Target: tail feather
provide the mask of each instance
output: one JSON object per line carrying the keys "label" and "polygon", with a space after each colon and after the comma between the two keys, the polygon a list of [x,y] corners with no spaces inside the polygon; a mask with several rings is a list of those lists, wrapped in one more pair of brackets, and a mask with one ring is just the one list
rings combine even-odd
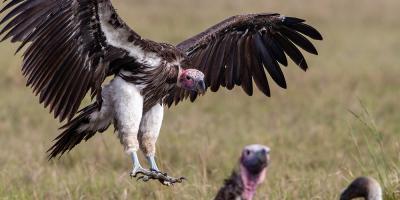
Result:
{"label": "tail feather", "polygon": [[83,140],[87,141],[92,137],[98,132],[102,132],[106,130],[111,124],[111,120],[105,119],[99,119],[99,115],[96,116],[95,114],[100,112],[98,104],[95,103],[90,105],[79,111],[79,115],[69,122],[60,128],[63,132],[58,136],[54,139],[55,143],[47,152],[49,152],[48,156],[49,160],[58,156],[61,157],[65,153],[70,151]]}

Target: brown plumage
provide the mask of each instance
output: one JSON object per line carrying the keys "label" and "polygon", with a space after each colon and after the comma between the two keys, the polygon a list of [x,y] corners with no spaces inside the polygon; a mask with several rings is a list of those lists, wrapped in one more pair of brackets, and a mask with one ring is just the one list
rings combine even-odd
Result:
{"label": "brown plumage", "polygon": [[[138,73],[143,73],[135,68],[145,63],[139,62],[130,55],[130,50],[115,46],[107,40],[99,14],[107,15],[109,24],[113,27],[126,43],[131,43],[142,48],[145,52],[154,53],[161,58],[168,60],[178,54],[183,58],[187,55],[188,64],[181,67],[186,68],[194,67],[205,74],[206,87],[210,87],[212,91],[217,91],[222,86],[231,89],[236,85],[240,85],[249,96],[253,94],[253,80],[258,88],[266,95],[270,96],[269,84],[265,72],[266,71],[279,86],[286,88],[286,81],[278,63],[287,66],[287,61],[285,53],[304,70],[309,68],[302,54],[294,44],[313,54],[317,54],[317,50],[305,36],[318,40],[323,39],[318,31],[308,25],[301,19],[274,14],[254,14],[233,16],[217,24],[203,32],[179,44],[175,47],[143,39],[131,29],[126,24],[116,13],[109,0],[9,0],[7,5],[0,12],[14,8],[2,19],[0,25],[9,21],[0,33],[5,35],[2,41],[11,38],[12,42],[22,41],[17,53],[26,45],[30,44],[24,54],[23,73],[28,79],[27,83],[39,97],[41,103],[62,120],[73,117],[86,93],[91,89],[93,96],[101,93],[101,84],[107,76],[117,74],[122,68]],[[189,96],[195,101],[197,92],[183,91],[179,88],[175,88],[164,95],[169,94],[165,101],[169,106],[173,102],[177,103]],[[154,78],[148,75],[148,79]],[[58,38],[52,40],[47,38]]]}
{"label": "brown plumage", "polygon": [[63,132],[55,139],[55,143],[49,150],[50,153],[49,156],[50,159],[57,156],[57,155],[61,155],[71,150],[78,144],[82,141],[87,141],[92,137],[98,132],[104,132],[112,124],[110,123],[101,129],[95,130],[79,131],[79,128],[84,126],[90,124],[90,115],[94,113],[99,109],[97,104],[91,104],[85,108],[80,111],[78,116],[60,128]]}
{"label": "brown plumage", "polygon": [[[286,81],[278,62],[285,66],[288,64],[285,53],[303,70],[307,70],[308,65],[304,57],[296,45],[308,52],[314,54],[318,54],[316,49],[313,45],[305,36],[317,40],[322,40],[321,34],[315,29],[309,25],[305,24],[305,20],[291,17],[285,17],[279,14],[266,14],[254,14],[234,16],[223,21],[201,33],[177,45],[177,47],[183,51],[187,52],[188,57],[192,60],[194,66],[205,74],[205,78],[206,86],[211,88],[211,91],[216,92],[221,86],[231,90],[236,85],[241,86],[246,93],[251,96],[253,93],[253,80],[256,85],[266,96],[270,96],[269,84],[265,71],[267,71],[271,78],[282,88],[287,88]],[[182,92],[180,88],[176,88],[164,101],[169,105],[176,104],[189,96],[189,92]],[[190,98],[195,100],[198,94],[192,93]]]}
{"label": "brown plumage", "polygon": [[[118,127],[118,135],[126,151],[131,153],[134,160],[134,175],[139,168],[136,152],[139,148],[146,153],[152,169],[158,169],[154,161],[155,147],[163,115],[163,103],[169,106],[188,98],[193,101],[209,87],[213,92],[218,91],[221,86],[230,89],[240,85],[249,96],[254,93],[253,82],[265,95],[270,96],[269,77],[282,88],[287,87],[285,78],[279,64],[288,65],[286,54],[305,71],[308,66],[298,46],[311,54],[317,54],[317,50],[308,39],[322,40],[321,34],[302,19],[275,14],[264,13],[233,16],[197,35],[182,42],[176,46],[144,39],[127,25],[118,15],[110,0],[5,0],[6,5],[0,10],[1,13],[8,12],[0,22],[3,26],[0,35],[4,35],[3,41],[10,38],[12,42],[22,42],[16,52],[24,50],[23,56],[22,73],[27,79],[27,86],[32,87],[40,102],[61,121],[67,120],[62,133],[56,140],[55,144],[50,150],[51,158],[69,151],[83,140],[89,139],[97,132],[103,132],[114,120]],[[90,92],[93,103],[77,115],[83,99]],[[104,82],[108,76],[114,76],[110,82]],[[148,146],[140,145],[145,139]],[[171,183],[173,179],[163,178]],[[138,137],[138,132],[144,136]]]}
{"label": "brown plumage", "polygon": [[241,196],[244,190],[244,187],[243,182],[238,171],[239,170],[234,170],[229,178],[228,178],[224,181],[224,185],[220,188],[214,200],[234,200],[243,198]]}

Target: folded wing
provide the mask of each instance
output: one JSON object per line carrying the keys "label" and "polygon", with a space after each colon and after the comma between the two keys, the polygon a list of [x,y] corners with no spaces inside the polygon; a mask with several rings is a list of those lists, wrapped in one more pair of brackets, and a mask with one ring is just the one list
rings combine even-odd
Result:
{"label": "folded wing", "polygon": [[[314,28],[306,24],[304,20],[292,17],[286,17],[279,14],[250,14],[246,15],[234,16],[223,21],[201,33],[177,45],[178,48],[186,53],[191,60],[194,66],[205,74],[206,86],[210,87],[211,91],[216,92],[221,86],[229,89],[233,89],[235,85],[241,86],[246,93],[251,96],[253,93],[253,81],[259,90],[261,90],[265,95],[270,96],[270,90],[268,80],[265,72],[266,70],[273,81],[283,88],[286,88],[286,81],[279,64],[286,66],[288,65],[286,55],[290,57],[298,66],[304,70],[308,68],[307,62],[298,47],[312,54],[318,54],[316,49],[307,37],[317,40],[322,40],[321,34]],[[165,100],[166,104],[170,105],[174,102],[176,104],[189,96],[192,102],[198,97],[196,92],[189,93],[176,87]]]}

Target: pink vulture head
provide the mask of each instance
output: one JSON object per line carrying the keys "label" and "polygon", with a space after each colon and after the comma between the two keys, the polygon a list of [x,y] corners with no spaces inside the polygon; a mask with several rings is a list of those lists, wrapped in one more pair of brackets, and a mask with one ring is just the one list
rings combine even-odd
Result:
{"label": "pink vulture head", "polygon": [[201,71],[194,69],[182,69],[182,70],[179,75],[177,86],[190,91],[194,91],[199,93],[202,94],[205,92],[206,88],[205,82],[204,79],[205,76],[204,75]]}
{"label": "pink vulture head", "polygon": [[247,146],[243,149],[242,154],[239,161],[240,163],[240,175],[244,186],[244,190],[242,194],[242,198],[246,200],[251,200],[255,193],[258,185],[262,183],[265,179],[266,174],[269,163],[270,158],[269,154],[270,152],[270,148],[262,145],[255,144]]}

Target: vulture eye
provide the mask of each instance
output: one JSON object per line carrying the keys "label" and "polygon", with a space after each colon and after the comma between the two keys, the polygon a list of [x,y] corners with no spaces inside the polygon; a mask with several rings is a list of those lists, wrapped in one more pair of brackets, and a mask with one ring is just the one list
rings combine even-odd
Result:
{"label": "vulture eye", "polygon": [[245,150],[245,154],[246,156],[250,155],[251,151],[250,153],[250,150]]}
{"label": "vulture eye", "polygon": [[267,150],[266,149],[262,149],[261,152],[264,156],[265,155],[267,154]]}
{"label": "vulture eye", "polygon": [[188,80],[190,80],[193,79],[189,76],[186,76],[187,81]]}

